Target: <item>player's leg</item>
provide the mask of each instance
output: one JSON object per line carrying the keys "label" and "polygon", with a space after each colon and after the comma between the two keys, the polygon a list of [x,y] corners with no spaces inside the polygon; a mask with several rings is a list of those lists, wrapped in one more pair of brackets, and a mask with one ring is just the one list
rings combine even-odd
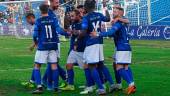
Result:
{"label": "player's leg", "polygon": [[64,90],[68,90],[72,91],[75,90],[74,83],[74,75],[73,64],[76,63],[76,55],[75,51],[71,51],[68,57],[66,66],[67,72],[68,79],[67,77],[67,79],[68,85],[63,88],[60,89]]}
{"label": "player's leg", "polygon": [[114,75],[116,80],[115,89],[116,90],[122,90],[122,86],[121,77],[117,70],[116,69],[116,63],[114,61],[113,63]]}
{"label": "player's leg", "polygon": [[52,72],[51,68],[51,64],[49,63],[48,62],[46,69],[46,70],[43,76],[42,81],[44,87],[47,87],[49,85],[46,83],[49,83],[48,80],[49,82],[48,78],[49,80],[48,76],[51,75],[48,73]]}
{"label": "player's leg", "polygon": [[53,84],[52,73],[51,64],[49,62],[47,66],[49,69],[45,71],[47,71],[47,90],[53,90]]}
{"label": "player's leg", "polygon": [[98,66],[100,70],[101,70],[103,74],[105,79],[106,79],[106,82],[107,80],[110,84],[109,92],[113,92],[115,89],[113,80],[111,75],[108,69],[104,64],[104,57],[103,48],[103,44],[100,44],[99,46],[100,50],[99,48],[100,52],[99,50],[100,53],[99,56],[100,57],[100,61]]}
{"label": "player's leg", "polygon": [[90,69],[88,68],[88,64],[83,64],[85,63],[84,60],[83,56],[84,52],[77,52],[76,59],[77,62],[81,70],[82,69],[83,69],[85,74],[86,79],[86,83],[85,86],[86,86],[82,92],[79,93],[82,94],[87,94],[93,92],[95,88],[94,86],[95,84],[91,75]]}
{"label": "player's leg", "polygon": [[[60,43],[56,44],[58,45],[58,50],[56,51],[57,53],[57,61],[58,59],[57,66],[59,71],[59,75],[62,79],[62,80],[66,81],[66,71],[59,65],[60,61],[59,63],[60,59],[60,56],[61,52],[60,48],[61,50]],[[62,87],[62,86],[61,85],[61,87]]]}
{"label": "player's leg", "polygon": [[116,69],[116,60],[115,62],[116,58],[115,60],[115,55],[113,55],[114,62],[113,63],[114,75],[116,80],[115,89],[116,90],[122,90],[122,86],[121,77],[120,75]]}
{"label": "player's leg", "polygon": [[41,82],[41,76],[40,69],[41,65],[39,64],[35,64],[34,69],[34,73],[35,83],[37,86],[36,90],[35,90],[31,93],[35,94],[39,94],[43,93],[43,88]]}
{"label": "player's leg", "polygon": [[100,61],[97,68],[98,68],[98,71],[103,85],[106,90],[105,82],[106,84],[107,80],[103,73],[102,69],[101,71],[101,66],[100,65],[104,63],[101,61],[104,61],[103,46],[103,44],[100,44],[99,47],[99,61]]}
{"label": "player's leg", "polygon": [[97,62],[96,64],[92,63],[94,64],[89,64],[90,72],[91,70],[91,75],[92,77],[99,89],[98,88],[97,92],[99,95],[106,94],[105,90],[103,86],[98,72],[96,66],[97,68]]}
{"label": "player's leg", "polygon": [[57,62],[56,57],[57,59],[57,54],[55,50],[51,50],[50,52],[49,50],[48,57],[48,63],[51,63],[52,74],[52,78],[54,90],[56,92],[60,92],[59,87],[58,89],[59,76],[59,72],[57,66]]}
{"label": "player's leg", "polygon": [[112,77],[108,69],[104,64],[103,62],[100,62],[98,65],[99,68],[102,72],[104,76],[109,83],[110,84],[109,93],[112,93],[115,89],[115,85],[113,81]]}
{"label": "player's leg", "polygon": [[126,93],[129,94],[136,92],[136,88],[133,78],[132,72],[129,66],[127,65],[124,66],[124,67],[126,71],[129,76],[131,82],[126,90]]}
{"label": "player's leg", "polygon": [[37,89],[31,93],[36,94],[40,94],[44,91],[43,90],[41,82],[41,75],[40,70],[41,64],[43,64],[47,62],[48,52],[49,51],[41,51],[37,50],[35,56],[35,61],[34,70],[34,74],[35,82],[37,86]]}
{"label": "player's leg", "polygon": [[[86,91],[88,90],[88,91],[92,92],[94,88],[93,86],[96,84],[94,82],[92,78],[91,73],[90,73],[90,69],[88,68],[88,64],[85,64],[85,62],[84,62],[83,54],[84,54],[84,52],[76,52],[76,61],[77,61],[77,63],[80,69],[84,70],[85,76],[86,77],[86,84],[85,84],[85,87],[84,86],[85,90],[84,91],[86,90]],[[88,89],[86,90],[86,89]]]}
{"label": "player's leg", "polygon": [[105,86],[106,81],[107,82],[106,78],[105,78],[103,73],[101,69],[99,68],[101,67],[97,67],[98,72],[102,83],[105,89],[106,89]]}
{"label": "player's leg", "polygon": [[104,64],[103,61],[100,61],[98,65],[98,67],[102,72],[104,76],[105,79],[106,77],[106,79],[110,84],[111,86],[113,84],[113,80],[110,73],[108,69]]}
{"label": "player's leg", "polygon": [[67,85],[64,87],[60,89],[64,90],[71,91],[75,90],[74,83],[74,75],[73,64],[69,63],[70,64],[66,64],[67,74],[68,78],[67,79]]}
{"label": "player's leg", "polygon": [[86,80],[86,84],[83,91],[80,92],[80,94],[85,94],[83,95],[90,93],[94,91],[96,87],[95,88],[95,83],[91,75],[91,72],[88,66],[88,64],[84,64],[83,66]]}
{"label": "player's leg", "polygon": [[133,78],[132,78],[130,73],[128,73],[130,72],[126,70],[128,69],[128,64],[132,63],[131,62],[131,52],[129,51],[117,51],[116,54],[116,60],[117,66],[116,64],[116,69],[119,73],[122,78],[128,83],[129,87],[127,89],[127,94],[130,94],[136,91],[136,86],[135,88],[134,83]]}
{"label": "player's leg", "polygon": [[[63,81],[64,80],[66,83],[66,71],[59,65],[59,61],[57,64],[57,66],[59,71],[59,75]],[[58,58],[58,60],[59,60],[59,59]]]}
{"label": "player's leg", "polygon": [[125,69],[129,75],[129,76],[131,79],[131,81],[134,81],[133,76],[132,70],[131,70],[130,66],[125,66]]}
{"label": "player's leg", "polygon": [[31,79],[29,81],[25,82],[21,82],[21,86],[22,85],[29,88],[34,88],[35,86],[35,82],[34,73],[34,69],[32,70]]}
{"label": "player's leg", "polygon": [[61,52],[60,48],[61,50],[60,43],[56,44],[58,45],[58,50],[56,51],[57,53],[57,61],[58,59],[57,65],[59,72],[59,76],[60,76],[62,80],[64,80],[64,82],[62,82],[60,86],[58,87],[62,88],[66,86],[67,85],[66,81],[67,83],[66,79],[67,81],[66,75],[66,71],[61,67],[59,63],[60,63],[60,56]]}
{"label": "player's leg", "polygon": [[[57,66],[59,71],[59,75],[63,81],[62,81],[60,86],[58,87],[61,88],[62,88],[66,86],[67,84],[67,79],[66,72],[60,65],[58,61]],[[59,59],[58,58],[58,60],[59,60]]]}
{"label": "player's leg", "polygon": [[99,74],[97,70],[97,64],[98,64],[100,60],[98,59],[100,59],[99,55],[100,57],[99,52],[100,54],[99,50],[100,52],[99,44],[95,44],[95,45],[88,46],[85,48],[84,55],[84,59],[86,63],[87,61],[88,66],[90,69],[91,75],[94,81],[98,87],[99,88],[97,93],[100,94],[105,94],[106,93],[101,81]]}

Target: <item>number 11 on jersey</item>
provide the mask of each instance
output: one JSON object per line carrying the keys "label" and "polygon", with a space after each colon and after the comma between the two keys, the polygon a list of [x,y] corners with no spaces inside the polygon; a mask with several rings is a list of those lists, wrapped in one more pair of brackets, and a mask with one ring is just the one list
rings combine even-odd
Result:
{"label": "number 11 on jersey", "polygon": [[48,40],[49,39],[53,37],[52,34],[52,30],[51,25],[45,25],[46,32],[46,36]]}

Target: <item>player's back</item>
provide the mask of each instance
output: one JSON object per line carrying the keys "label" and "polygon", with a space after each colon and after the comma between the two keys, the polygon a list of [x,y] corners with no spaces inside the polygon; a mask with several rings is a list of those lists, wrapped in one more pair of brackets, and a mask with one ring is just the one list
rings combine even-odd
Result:
{"label": "player's back", "polygon": [[36,32],[38,33],[34,35],[37,36],[38,40],[38,50],[57,50],[58,36],[57,32],[56,31],[56,23],[57,23],[55,19],[49,16],[44,16],[46,17],[42,17],[38,19],[37,18],[36,26],[35,24],[36,28],[34,30],[35,34]]}
{"label": "player's back", "polygon": [[116,33],[114,35],[114,39],[115,45],[117,49],[117,51],[131,51],[131,48],[129,42],[129,36],[127,30],[127,25],[124,24],[120,22],[115,22],[118,23],[113,25],[115,25],[119,24],[121,26],[117,32],[116,30]]}
{"label": "player's back", "polygon": [[[110,19],[108,17],[104,16],[103,15],[103,14],[96,12],[93,12],[89,13],[85,16],[83,17],[84,21],[83,22],[84,24],[85,19],[87,22],[87,27],[88,25],[87,30],[88,38],[87,42],[87,46],[95,44],[103,44],[103,38],[100,37],[96,38],[91,37],[90,34],[91,32],[96,31],[98,33],[102,32],[101,31],[101,23],[104,22],[109,22]],[[83,25],[82,23],[82,27]]]}

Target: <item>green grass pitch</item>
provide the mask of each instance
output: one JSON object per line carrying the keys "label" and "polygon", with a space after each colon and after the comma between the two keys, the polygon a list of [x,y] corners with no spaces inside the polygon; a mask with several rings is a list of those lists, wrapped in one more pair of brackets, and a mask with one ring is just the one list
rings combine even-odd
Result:
{"label": "green grass pitch", "polygon": [[[131,66],[134,75],[135,81],[137,88],[137,92],[131,96],[170,96],[170,41],[158,41],[132,40],[131,43],[133,51],[133,62]],[[0,39],[0,96],[32,96],[32,94],[30,93],[32,89],[27,89],[20,85],[21,81],[25,81],[29,80],[31,73],[33,65],[34,56],[34,52],[29,52],[28,47],[32,41],[30,40],[15,39],[15,38],[7,36],[1,36]],[[75,79],[76,91],[71,92],[69,91],[65,91],[58,95],[47,91],[46,90],[42,96],[80,96],[79,93],[82,90],[78,89],[78,86],[83,85],[85,80],[83,71],[76,67],[75,70]],[[114,45],[113,40],[109,39],[104,41],[105,45],[104,46],[105,59],[105,63],[109,69],[112,75],[115,73],[113,73],[112,64],[112,55],[114,51]],[[69,47],[69,42],[62,42],[61,47],[62,52],[60,65],[64,66],[66,62],[68,49]],[[126,95],[122,92],[116,92],[115,91],[114,96],[124,96]],[[126,89],[127,85],[124,81],[123,85]],[[88,95],[89,96],[95,96],[95,94],[96,93]],[[45,66],[44,64],[42,71],[43,72],[44,72]],[[113,96],[113,94],[110,94],[106,96]],[[114,75],[113,78],[114,80]]]}

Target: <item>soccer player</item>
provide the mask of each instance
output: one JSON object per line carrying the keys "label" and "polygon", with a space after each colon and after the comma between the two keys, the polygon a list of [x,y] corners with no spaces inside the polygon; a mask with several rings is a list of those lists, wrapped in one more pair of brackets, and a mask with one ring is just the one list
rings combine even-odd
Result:
{"label": "soccer player", "polygon": [[[34,82],[35,84],[34,74],[33,76],[34,72],[34,69],[32,72],[31,79],[27,82],[22,82],[21,84],[24,86],[32,88],[35,87]],[[33,29],[33,25],[35,24],[35,15],[32,13],[27,13],[26,16],[26,20],[32,27]],[[30,50],[32,51],[34,49],[35,45],[31,45]]]}
{"label": "soccer player", "polygon": [[[111,21],[113,23],[118,22],[116,21],[120,21],[124,23],[125,24],[129,24],[130,23],[129,19],[124,16],[117,18],[113,18]],[[117,8],[121,8],[122,7],[118,4],[115,4],[113,7],[113,17],[114,17],[114,13],[117,13],[115,12]]]}
{"label": "soccer player", "polygon": [[[135,93],[136,89],[133,78],[132,72],[129,66],[129,65],[131,62],[132,53],[131,52],[131,47],[129,43],[128,33],[127,30],[127,26],[122,23],[123,22],[118,21],[112,25],[111,30],[110,30],[107,32],[103,32],[99,34],[99,37],[113,36],[114,38],[115,45],[116,49],[115,56],[116,69],[121,78],[123,78],[128,84],[128,88],[126,90],[127,94]],[[115,12],[115,18],[118,18],[122,17],[124,12],[123,8],[117,8]],[[97,36],[97,35],[94,31],[93,33],[92,31],[91,36]]]}
{"label": "soccer player", "polygon": [[83,17],[82,24],[83,33],[86,34],[87,34],[86,37],[87,38],[85,52],[84,50],[84,55],[85,63],[87,63],[91,71],[91,75],[93,79],[97,85],[99,89],[98,88],[97,92],[99,95],[106,94],[106,92],[102,84],[101,79],[97,70],[97,68],[100,68],[104,76],[109,82],[111,86],[110,88],[110,92],[114,91],[113,90],[113,86],[114,86],[112,78],[108,70],[104,65],[103,60],[104,62],[103,49],[103,38],[99,37],[94,38],[90,35],[94,30],[97,34],[98,33],[101,31],[101,22],[109,22],[110,20],[110,16],[107,10],[106,12],[106,16],[103,16],[103,14],[96,12],[94,12],[95,8],[96,2],[95,0],[86,0],[84,5],[85,9],[87,12],[87,14]]}
{"label": "soccer player", "polygon": [[[113,67],[115,75],[116,82],[115,87],[116,90],[122,90],[122,85],[121,78],[119,74],[116,70],[116,64],[117,63],[113,62]],[[118,21],[122,22],[123,24],[128,25],[130,23],[128,19],[124,16],[119,16],[121,17],[114,18],[112,19],[111,23],[113,24]],[[117,9],[117,8],[121,8],[122,7],[118,4],[115,4],[113,7],[113,17],[115,16],[117,12],[116,13]],[[120,13],[121,15],[122,13],[123,12]],[[123,13],[123,14],[124,14],[125,13]],[[113,58],[114,58],[114,57],[113,56]],[[114,61],[115,61],[115,60],[114,59]]]}
{"label": "soccer player", "polygon": [[[59,6],[59,0],[50,0],[50,6],[48,7],[50,7],[48,11],[48,15],[52,17],[58,21],[59,17],[58,19],[58,14],[56,10],[58,10]],[[58,58],[57,65],[59,72],[59,74],[62,79],[63,81],[64,79],[64,83],[62,83],[60,87],[65,87],[67,85],[66,82],[66,71],[59,65],[60,53],[60,41],[58,38],[57,43],[58,41],[58,46],[57,55],[58,53],[57,60]],[[51,90],[51,83],[49,82],[47,82],[47,74],[49,71],[49,75],[52,71],[49,63],[46,71],[46,75],[44,75],[43,80],[44,84],[47,85],[47,89],[50,90]],[[62,33],[61,35],[68,35],[63,33]],[[58,24],[60,24],[59,22]]]}
{"label": "soccer player", "polygon": [[34,25],[35,23],[35,15],[32,13],[27,13],[26,16],[26,20],[30,25]]}
{"label": "soccer player", "polygon": [[81,15],[83,17],[86,13],[83,5],[78,5],[77,8]]}
{"label": "soccer player", "polygon": [[62,32],[63,31],[58,24],[58,21],[52,17],[48,16],[48,11],[49,7],[47,5],[43,4],[39,6],[39,8],[41,12],[42,18],[41,16],[38,20],[37,18],[34,29],[33,38],[34,43],[37,47],[37,50],[35,56],[34,74],[35,82],[37,86],[37,89],[31,93],[35,94],[39,94],[43,93],[43,88],[41,82],[41,75],[40,71],[41,65],[48,62],[49,63],[50,63],[52,71],[52,79],[53,87],[55,92],[59,92],[58,86],[59,74],[57,66],[57,54],[56,50],[58,49],[58,41],[57,43],[58,37],[58,32]]}
{"label": "soccer player", "polygon": [[67,57],[67,62],[66,66],[68,78],[68,85],[65,87],[61,89],[63,90],[75,90],[74,83],[74,72],[73,67],[75,63],[79,64],[79,67],[82,68],[83,68],[83,54],[85,46],[85,39],[83,38],[79,39],[78,36],[80,32],[81,28],[81,18],[80,14],[78,10],[75,10],[71,12],[71,19],[72,21],[71,28],[70,32],[71,30],[73,34],[72,34],[70,42],[70,50],[68,58]]}
{"label": "soccer player", "polygon": [[89,90],[85,93],[86,92],[82,92],[79,94],[88,94],[88,92],[92,92],[93,90],[92,84],[93,85],[94,85],[91,79],[93,78],[89,75],[90,71],[86,64],[84,64],[83,55],[86,44],[86,38],[84,37],[79,38],[79,36],[81,33],[81,22],[82,18],[80,12],[77,10],[73,10],[75,11],[71,12],[71,17],[72,23],[71,28],[72,34],[70,42],[70,50],[69,55],[68,57],[66,66],[68,78],[68,85],[65,87],[60,89],[65,90],[71,90],[71,91],[75,90],[74,83],[74,72],[73,67],[76,62],[82,70],[83,68],[85,73],[87,86],[86,90]]}

